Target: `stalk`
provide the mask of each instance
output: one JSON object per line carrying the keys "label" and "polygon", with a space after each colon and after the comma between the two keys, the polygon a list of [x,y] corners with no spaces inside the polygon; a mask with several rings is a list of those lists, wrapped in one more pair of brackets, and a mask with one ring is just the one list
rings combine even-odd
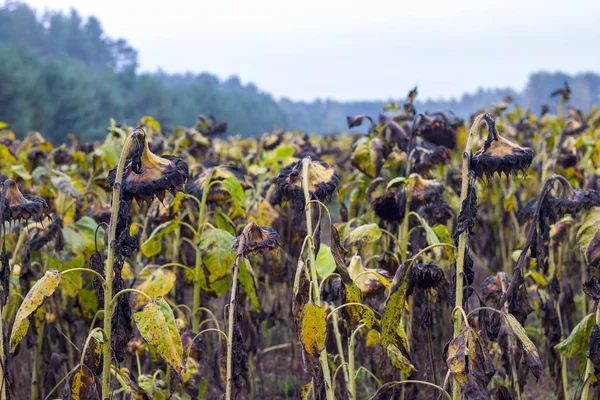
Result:
{"label": "stalk", "polygon": [[[192,331],[197,333],[199,331],[200,321],[200,316],[198,315],[201,304],[200,303],[202,272],[202,254],[196,247],[195,277],[194,280],[194,285],[192,325]],[[202,197],[199,208],[198,225],[197,231],[200,236],[201,230],[204,222],[206,206],[210,183],[213,176],[214,170],[211,170],[206,179],[203,185],[203,190]]]}
{"label": "stalk", "polygon": [[38,330],[38,334],[36,346],[34,356],[34,364],[32,373],[31,390],[31,400],[36,400],[39,396],[38,397],[39,380],[40,378],[39,373],[41,357],[41,353],[43,340],[43,335],[45,324],[43,321]]}
{"label": "stalk", "polygon": [[[472,149],[472,142],[473,134],[479,127],[484,119],[484,114],[479,114],[475,120],[469,132],[466,143],[465,150],[462,156],[462,180],[460,201],[461,213],[463,203],[466,199],[468,194],[468,184],[469,160]],[[456,271],[455,278],[456,282],[455,295],[455,308],[462,308],[463,302],[463,273],[464,269],[465,253],[467,242],[467,236],[466,232],[462,232],[459,237],[458,252],[456,259]],[[453,338],[456,338],[460,333],[462,329],[462,321],[459,314],[457,318],[453,313],[454,323],[454,329]],[[453,400],[461,400],[461,387],[454,381],[452,396]]]}
{"label": "stalk", "polygon": [[361,323],[352,333],[349,341],[348,354],[348,364],[349,386],[349,399],[353,400],[357,399],[356,394],[355,357],[354,358],[355,338],[356,334],[360,331],[361,328],[365,327],[365,325]]}
{"label": "stalk", "polygon": [[[589,397],[589,389],[590,379],[594,371],[594,366],[591,360],[588,357],[586,361],[586,366],[584,376],[584,385],[581,394],[581,400],[587,400]],[[596,324],[600,325],[600,309],[596,302],[595,321]]]}
{"label": "stalk", "polygon": [[239,268],[239,260],[243,257],[241,253],[237,254],[233,267],[233,276],[229,306],[228,315],[227,348],[227,369],[226,392],[225,400],[231,400],[232,373],[232,363],[233,341],[235,317],[235,310],[237,291],[237,284]]}
{"label": "stalk", "polygon": [[[4,369],[6,366],[6,361],[4,345],[4,322],[2,318],[0,318],[0,400],[7,400],[6,387],[6,375]],[[4,229],[4,206],[6,198],[7,184],[5,182],[1,189],[0,200],[0,254],[5,250],[5,240],[3,239]],[[0,317],[3,313],[3,306],[0,302]],[[10,263],[8,267],[10,268]]]}
{"label": "stalk", "polygon": [[104,297],[104,330],[106,337],[103,346],[103,365],[102,388],[102,398],[107,399],[110,395],[110,368],[112,363],[111,354],[111,323],[113,308],[112,304],[113,292],[112,280],[115,255],[116,235],[117,222],[120,207],[121,193],[121,185],[123,172],[126,159],[129,153],[129,150],[137,134],[136,130],[126,138],[117,167],[112,196],[112,207],[109,227],[108,246],[108,256],[105,268]]}
{"label": "stalk", "polygon": [[[310,200],[310,194],[308,185],[309,179],[309,169],[311,166],[311,159],[306,157],[303,161],[303,177],[302,184],[304,193],[307,234],[311,237],[308,241],[308,248],[310,264],[311,281],[311,286],[314,291],[313,299],[318,307],[321,305],[315,257],[314,253],[315,249],[313,237],[312,222],[312,204]],[[329,367],[327,351],[324,348],[320,355],[319,360],[323,371],[323,375],[326,389],[326,396],[327,400],[335,400],[334,394],[332,388],[331,373]]]}

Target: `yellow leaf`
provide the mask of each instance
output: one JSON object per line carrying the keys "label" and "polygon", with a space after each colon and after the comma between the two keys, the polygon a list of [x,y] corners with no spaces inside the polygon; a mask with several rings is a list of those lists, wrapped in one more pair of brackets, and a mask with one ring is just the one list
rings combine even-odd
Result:
{"label": "yellow leaf", "polygon": [[307,303],[304,309],[301,322],[301,330],[300,335],[303,346],[306,352],[313,356],[317,357],[324,348],[327,337],[327,329],[326,310],[323,308],[311,303]]}

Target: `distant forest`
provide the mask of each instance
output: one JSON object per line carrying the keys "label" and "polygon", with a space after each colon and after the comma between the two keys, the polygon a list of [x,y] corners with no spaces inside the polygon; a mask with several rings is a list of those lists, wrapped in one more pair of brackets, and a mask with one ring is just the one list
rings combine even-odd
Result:
{"label": "distant forest", "polygon": [[[152,115],[164,126],[193,125],[201,114],[211,114],[228,121],[228,133],[249,136],[279,127],[321,133],[346,131],[346,116],[366,113],[376,117],[388,102],[400,102],[413,84],[407,76],[407,87],[398,88],[398,98],[379,102],[318,100],[311,102],[297,102],[286,99],[277,100],[251,83],[245,85],[235,76],[223,81],[211,74],[168,74],[160,72],[150,74],[138,72],[138,53],[126,40],[106,37],[99,20],[93,17],[84,19],[74,10],[67,14],[59,12],[39,13],[24,3],[10,1],[0,8],[0,119],[20,136],[34,129],[57,143],[63,141],[67,133],[78,133],[83,140],[99,139],[103,136],[110,117],[133,125],[144,115]],[[449,110],[463,118],[483,106],[498,102],[508,95],[523,107],[537,112],[543,104],[553,105],[557,100],[550,98],[550,93],[568,81],[572,90],[570,104],[585,110],[600,101],[600,75],[590,73],[571,76],[559,73],[540,73],[533,74],[523,92],[506,89],[482,90],[451,101],[417,101],[417,110],[431,112]]]}

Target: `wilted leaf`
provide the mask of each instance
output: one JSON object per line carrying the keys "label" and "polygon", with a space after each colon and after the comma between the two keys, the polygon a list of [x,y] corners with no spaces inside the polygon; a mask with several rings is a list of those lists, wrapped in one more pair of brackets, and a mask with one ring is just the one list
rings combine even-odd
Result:
{"label": "wilted leaf", "polygon": [[258,300],[256,285],[254,272],[248,260],[243,260],[239,266],[240,269],[238,278],[241,284],[249,298],[256,312],[260,312],[260,308],[259,299]]}
{"label": "wilted leaf", "polygon": [[101,392],[99,383],[89,368],[84,365],[80,365],[71,375],[67,383],[66,391],[66,395],[62,395],[64,400],[100,400],[101,396]]}
{"label": "wilted leaf", "polygon": [[347,247],[354,245],[360,246],[361,245],[373,242],[381,238],[382,234],[381,230],[375,222],[370,224],[362,225],[352,230],[345,238],[344,242]]}
{"label": "wilted leaf", "polygon": [[10,353],[14,352],[15,348],[26,334],[29,327],[29,322],[28,317],[43,303],[45,299],[52,295],[59,284],[61,280],[61,274],[55,270],[48,270],[43,277],[36,282],[25,297],[16,315],[10,339]]}
{"label": "wilted leaf", "polygon": [[183,348],[173,313],[171,309],[164,299],[160,298],[149,303],[140,311],[134,313],[133,317],[142,336],[147,342],[156,348],[156,350],[178,374],[181,374],[183,367]]}
{"label": "wilted leaf", "polygon": [[235,255],[231,250],[235,242],[235,237],[225,230],[209,228],[204,231],[200,243],[200,248],[204,253],[202,261],[209,272],[208,279],[209,283],[214,283],[230,274]]}
{"label": "wilted leaf", "polygon": [[593,207],[585,218],[577,234],[577,239],[579,246],[585,257],[588,265],[595,266],[599,265],[600,261],[600,207]]}
{"label": "wilted leaf", "polygon": [[31,175],[23,165],[19,164],[20,165],[15,165],[11,166],[10,171],[18,176],[24,180],[27,181],[32,179]]}
{"label": "wilted leaf", "polygon": [[[392,283],[387,300],[386,300],[381,321],[381,339],[383,347],[389,355],[391,351],[395,355],[396,349],[401,352],[403,351],[407,353],[411,350],[404,328],[401,324],[402,316],[405,311],[408,292],[411,286],[411,273],[412,267],[407,267],[404,263],[397,270]],[[402,362],[403,358],[395,357],[395,364]],[[408,365],[403,368],[411,368]],[[390,346],[395,347],[390,350]]]}
{"label": "wilted leaf", "polygon": [[487,391],[487,386],[495,372],[492,360],[486,347],[482,340],[474,329],[467,326],[448,344],[446,358],[447,364],[451,375],[461,387],[466,398],[489,399],[489,395]]}
{"label": "wilted leaf", "polygon": [[409,359],[403,354],[401,350],[397,348],[394,344],[388,344],[386,351],[388,356],[393,365],[397,368],[403,373],[409,376],[411,373],[416,371],[416,369]]}
{"label": "wilted leaf", "polygon": [[335,261],[332,254],[329,246],[325,244],[321,244],[319,251],[316,258],[316,267],[318,275],[321,279],[332,273],[336,270],[336,266]]}
{"label": "wilted leaf", "polygon": [[300,337],[304,348],[306,352],[315,357],[318,357],[321,352],[325,347],[325,343],[327,338],[327,329],[326,310],[323,308],[312,303],[307,303],[304,308],[301,321]]}
{"label": "wilted leaf", "polygon": [[578,356],[584,352],[587,346],[589,337],[594,321],[595,314],[591,313],[584,317],[573,329],[567,338],[555,346],[554,345],[554,350],[564,355],[568,358],[572,358]]}
{"label": "wilted leaf", "polygon": [[186,197],[186,194],[183,192],[177,192],[177,194],[173,197],[169,203],[168,208],[168,215],[171,216],[177,213],[178,212],[183,201]]}
{"label": "wilted leaf", "polygon": [[371,138],[367,136],[361,138],[355,143],[351,157],[352,161],[352,165],[371,178],[379,176],[380,172],[387,157],[391,151],[391,147],[385,140],[378,137]]}
{"label": "wilted leaf", "polygon": [[525,330],[512,314],[508,313],[504,313],[505,325],[510,335],[515,338],[519,347],[524,353],[525,363],[537,380],[541,375],[543,367],[538,351],[534,343],[529,338]]}

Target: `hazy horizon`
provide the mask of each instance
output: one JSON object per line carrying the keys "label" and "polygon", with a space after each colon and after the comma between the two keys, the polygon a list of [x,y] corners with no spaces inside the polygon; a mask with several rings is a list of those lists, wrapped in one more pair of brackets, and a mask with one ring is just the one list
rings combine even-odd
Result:
{"label": "hazy horizon", "polygon": [[72,7],[84,17],[93,15],[99,19],[107,35],[126,39],[139,53],[140,72],[155,72],[160,69],[168,73],[211,73],[224,80],[235,74],[244,83],[250,82],[277,98],[305,101],[332,99],[342,101],[385,100],[404,96],[408,89],[418,85],[421,99],[452,99],[482,89],[509,88],[522,92],[530,74],[539,71],[572,73],[599,72],[600,54],[592,51],[600,34],[596,18],[600,13],[600,2],[586,4],[585,0],[576,0],[566,3],[553,0],[520,2],[513,0],[491,5],[469,0],[456,4],[440,1],[405,4],[394,2],[373,1],[366,4],[335,0],[325,3],[314,1],[281,3],[271,0],[225,3],[189,3],[182,0],[173,0],[167,3],[155,1],[129,1],[79,2],[72,0],[26,0],[41,13],[46,9],[67,11]]}

